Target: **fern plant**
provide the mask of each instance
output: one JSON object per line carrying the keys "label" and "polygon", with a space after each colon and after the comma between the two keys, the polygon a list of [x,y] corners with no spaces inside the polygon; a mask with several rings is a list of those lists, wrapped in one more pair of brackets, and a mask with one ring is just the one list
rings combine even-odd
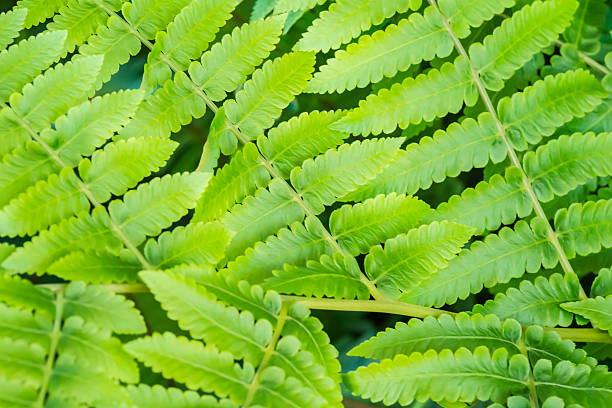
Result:
{"label": "fern plant", "polygon": [[[612,219],[611,28],[609,8],[603,0],[427,0],[253,0],[51,0],[20,0],[0,17],[0,378],[0,407],[128,407],[350,407],[354,398],[413,407],[604,408],[612,405]],[[311,310],[382,313],[406,319],[373,335],[364,330],[353,348],[336,342],[332,322]],[[120,83],[130,68],[138,70],[137,85]],[[359,367],[347,367],[345,355],[359,357]]]}

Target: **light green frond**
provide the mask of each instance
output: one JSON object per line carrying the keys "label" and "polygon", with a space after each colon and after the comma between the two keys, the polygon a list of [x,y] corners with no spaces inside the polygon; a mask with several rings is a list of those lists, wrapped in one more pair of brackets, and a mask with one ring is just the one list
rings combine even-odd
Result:
{"label": "light green frond", "polygon": [[511,355],[520,352],[516,345],[521,337],[521,327],[515,320],[509,319],[502,323],[495,315],[482,316],[478,314],[471,316],[465,313],[461,313],[456,316],[442,315],[438,318],[428,317],[423,320],[417,319],[411,319],[408,323],[398,322],[394,328],[389,328],[356,347],[349,352],[350,355],[376,359],[392,358],[398,354],[410,355],[415,352],[423,353],[431,349],[439,351],[446,349],[456,350],[462,346],[472,351],[479,346],[485,345],[491,350],[506,348]]}
{"label": "light green frond", "polygon": [[24,25],[28,10],[22,8],[20,9],[15,9],[11,11],[0,13],[0,50],[4,50],[18,35]]}
{"label": "light green frond", "polygon": [[[39,73],[61,57],[62,45],[65,40],[67,35],[65,31],[57,31],[55,32],[45,32],[41,33],[36,36],[32,36],[13,45],[6,50],[0,52],[0,74],[0,102],[6,102],[13,92],[20,92],[25,84],[33,80]],[[8,67],[19,67],[19,69],[11,69]]]}
{"label": "light green frond", "polygon": [[275,276],[265,279],[265,287],[279,292],[306,296],[342,298],[349,299],[369,299],[369,290],[360,280],[360,269],[355,259],[350,256],[343,257],[335,252],[333,256],[323,255],[318,261],[308,260],[304,266],[289,265],[285,264],[283,269],[273,271]]}
{"label": "light green frond", "polygon": [[47,24],[47,29],[52,31],[59,30],[63,30],[68,33],[63,52],[70,53],[74,51],[75,47],[84,43],[91,35],[95,33],[98,27],[104,25],[109,16],[105,10],[118,11],[122,2],[115,0],[100,0],[99,2],[88,0],[69,0],[65,5],[61,7],[58,13],[53,17],[53,21]]}
{"label": "light green frond", "polygon": [[499,90],[503,87],[504,81],[512,76],[515,71],[521,67],[543,48],[549,45],[570,23],[578,4],[576,0],[561,0],[543,1],[537,0],[514,13],[511,18],[504,20],[501,25],[494,30],[492,35],[486,37],[482,44],[478,43],[472,45],[469,50],[470,58],[487,88],[493,90]]}
{"label": "light green frond", "polygon": [[178,337],[168,332],[162,335],[156,334],[150,337],[143,337],[126,344],[126,349],[139,360],[168,379],[174,379],[185,384],[192,389],[201,389],[208,392],[214,392],[220,397],[228,397],[239,405],[246,397],[248,387],[254,376],[254,371],[252,366],[248,364],[242,367],[234,361],[230,353],[226,352],[220,352],[213,346],[204,346],[201,342],[191,341],[183,337]]}
{"label": "light green frond", "polygon": [[93,89],[93,85],[102,63],[102,57],[97,56],[79,58],[62,65],[57,65],[36,78],[33,83],[24,86],[21,94],[13,94],[10,99],[11,108],[5,107],[0,113],[0,137],[3,141],[0,156],[15,148],[22,146],[31,136],[24,126],[27,126],[34,131],[39,131],[48,126],[50,122],[68,111],[70,107],[86,100]]}
{"label": "light green frond", "polygon": [[95,324],[103,329],[122,334],[137,334],[145,332],[146,329],[144,320],[140,313],[134,306],[133,302],[120,295],[116,294],[105,288],[101,287],[85,285],[83,282],[72,282],[65,289],[65,298],[64,310],[65,316],[78,316],[82,318],[86,321],[95,322]]}
{"label": "light green frond", "polygon": [[144,254],[148,262],[157,268],[164,269],[183,264],[205,264],[216,265],[224,256],[224,250],[231,237],[231,233],[222,225],[218,222],[196,223],[191,222],[188,226],[175,228],[160,235],[157,240],[149,240],[144,249]]}
{"label": "light green frond", "polygon": [[607,248],[612,247],[612,200],[602,200],[595,202],[587,202],[583,204],[577,203],[573,204],[567,209],[559,210],[555,215],[554,223],[556,231],[560,234],[559,240],[564,249],[565,253],[571,258],[577,255],[583,256],[601,251],[602,247]]}
{"label": "light green frond", "polygon": [[477,293],[482,290],[483,286],[490,287],[498,283],[504,283],[513,278],[518,278],[526,272],[531,273],[539,271],[542,265],[548,268],[554,267],[557,263],[557,254],[552,244],[548,241],[546,228],[542,219],[534,219],[530,225],[523,221],[517,222],[513,230],[505,226],[497,235],[492,234],[486,237],[484,241],[474,242],[469,250],[465,250],[456,258],[451,261],[448,267],[422,281],[418,287],[414,287],[403,295],[401,300],[422,305],[439,307],[445,304],[454,304],[458,298],[464,299],[471,293]]}
{"label": "light green frond", "polygon": [[2,263],[17,249],[14,245],[2,242],[1,244],[0,242],[0,274],[3,274],[9,272],[3,268]]}
{"label": "light green frond", "polygon": [[585,350],[577,347],[575,343],[566,339],[562,339],[560,335],[554,331],[546,330],[540,326],[529,326],[524,331],[524,343],[529,354],[531,361],[536,361],[540,359],[546,359],[551,361],[555,364],[562,361],[570,361],[576,364],[583,364],[594,367],[598,364],[597,360],[587,354]]}
{"label": "light green frond", "polygon": [[448,202],[440,204],[436,211],[435,219],[448,220],[474,227],[478,233],[487,230],[495,230],[502,224],[510,224],[515,220],[516,216],[523,217],[531,213],[532,209],[532,204],[528,195],[523,189],[522,177],[518,169],[510,166],[506,171],[505,178],[495,174],[488,182],[484,181],[477,184],[475,188],[465,189],[460,196],[452,196]]}
{"label": "light green frond", "polygon": [[361,200],[373,197],[379,194],[397,193],[413,194],[420,189],[427,189],[435,182],[441,182],[448,177],[455,177],[461,172],[483,167],[490,161],[497,163],[502,161],[506,157],[507,151],[500,138],[496,124],[491,115],[483,112],[476,120],[468,118],[460,122],[454,122],[445,130],[436,130],[432,137],[426,136],[421,138],[418,143],[409,144],[405,150],[400,151],[394,161],[375,178],[359,189],[343,198],[349,200]]}
{"label": "light green frond", "polygon": [[452,40],[444,28],[440,14],[434,7],[428,7],[423,14],[417,13],[412,13],[409,18],[404,19],[396,25],[390,25],[383,31],[377,31],[371,35],[361,36],[358,42],[349,45],[346,49],[336,52],[335,56],[322,66],[308,86],[308,91],[318,93],[342,92],[346,90],[351,90],[357,87],[362,88],[371,83],[379,82],[384,76],[392,77],[399,71],[405,71],[412,65],[419,63],[424,60],[431,60],[437,57],[447,57],[453,49]]}
{"label": "light green frond", "polygon": [[49,273],[67,280],[80,281],[96,284],[102,284],[128,282],[133,282],[137,281],[137,274],[143,267],[137,262],[132,262],[123,258],[118,255],[103,251],[74,251],[54,262],[48,268]]}
{"label": "light green frond", "polygon": [[528,87],[522,92],[516,93],[511,97],[506,97],[499,101],[497,110],[501,120],[507,128],[508,138],[514,149],[522,151],[527,149],[529,144],[538,144],[544,136],[549,136],[560,126],[574,118],[582,117],[600,104],[606,93],[601,85],[593,75],[584,70],[575,70],[552,76],[548,76]]}
{"label": "light green frond", "polygon": [[548,279],[539,276],[533,283],[527,280],[522,282],[519,288],[511,288],[504,294],[497,294],[494,300],[489,300],[483,305],[474,306],[474,312],[484,314],[494,313],[502,319],[513,318],[524,324],[537,324],[545,326],[569,326],[573,320],[573,315],[560,308],[560,304],[578,299],[580,285],[576,275],[566,274],[564,278],[561,274],[554,274]]}
{"label": "light green frond", "polygon": [[97,208],[90,214],[81,214],[77,217],[66,219],[61,222],[42,232],[17,250],[5,260],[2,266],[14,272],[25,272],[42,274],[51,264],[69,252],[81,249],[96,248],[103,249],[107,248],[117,250],[120,246],[120,241],[110,232],[110,218],[103,208]]}
{"label": "light green frond", "polygon": [[399,292],[419,286],[419,282],[446,266],[449,260],[455,256],[472,235],[473,229],[461,225],[447,222],[434,222],[414,229],[384,242],[384,249],[379,246],[373,247],[365,259],[365,271],[369,278],[375,283],[382,292],[392,297],[397,298]]}
{"label": "light green frond", "polygon": [[331,4],[328,10],[321,12],[319,16],[309,27],[307,31],[293,49],[307,51],[319,51],[326,52],[332,49],[337,49],[343,44],[358,36],[362,31],[366,31],[373,25],[378,25],[394,14],[405,12],[409,9],[416,10],[421,6],[421,0],[400,0],[392,2],[384,0],[340,0]]}
{"label": "light green frond", "polygon": [[341,247],[349,253],[354,256],[368,252],[372,246],[376,245],[407,231],[417,226],[421,220],[431,212],[430,208],[425,202],[413,197],[392,193],[388,195],[380,195],[375,198],[353,205],[345,205],[331,214],[329,221],[330,231],[335,237]]}
{"label": "light green frond", "polygon": [[99,28],[96,34],[90,37],[86,43],[79,47],[79,53],[86,56],[95,55],[104,55],[104,61],[98,77],[96,88],[98,88],[110,79],[111,75],[116,73],[121,65],[127,62],[131,56],[137,55],[141,48],[141,43],[137,36],[133,33],[120,17],[113,15],[108,20],[106,25]]}
{"label": "light green frond", "polygon": [[237,203],[243,202],[244,198],[253,194],[258,188],[267,186],[271,176],[261,162],[259,151],[253,143],[249,143],[233,156],[229,164],[220,169],[211,179],[200,199],[193,219],[197,222],[214,220],[221,217]]}
{"label": "light green frond", "polygon": [[0,300],[9,306],[28,311],[36,311],[43,314],[49,318],[53,318],[55,314],[54,298],[52,292],[44,288],[37,287],[29,281],[16,276],[4,275],[0,275]]}
{"label": "light green frond", "polygon": [[123,200],[115,200],[109,204],[108,209],[112,219],[118,224],[122,231],[134,245],[138,245],[148,236],[154,236],[186,214],[188,210],[194,208],[199,197],[205,187],[208,180],[208,175],[201,173],[184,173],[180,174],[168,175],[161,178],[156,178],[146,184],[142,184],[135,190],[130,191],[124,195]]}
{"label": "light green frond", "polygon": [[591,321],[594,327],[598,327],[599,329],[606,330],[612,335],[612,295],[605,297],[599,296],[589,299],[561,304],[562,308],[568,311],[579,315]]}
{"label": "light green frond", "polygon": [[292,225],[290,229],[283,228],[275,236],[271,236],[264,242],[258,242],[253,248],[249,248],[244,254],[228,264],[228,269],[231,274],[252,283],[258,283],[272,275],[272,271],[282,268],[286,264],[301,266],[306,264],[307,260],[320,258],[324,254],[331,255],[332,249],[324,236],[320,223],[312,218],[307,218],[304,224],[297,222]]}
{"label": "light green frond", "polygon": [[[75,167],[79,162],[82,156],[89,156],[96,148],[104,143],[123,125],[127,123],[134,112],[143,95],[141,91],[121,91],[93,99],[70,109],[67,114],[55,120],[54,129],[48,128],[41,132],[40,137],[52,148],[59,159],[68,167]],[[45,180],[51,173],[59,172],[61,168],[41,145],[30,140],[23,148],[17,149],[5,157],[0,164],[0,187],[4,193],[0,198],[0,206],[5,204],[39,180]]]}
{"label": "light green frond", "polygon": [[324,210],[325,206],[333,203],[339,198],[354,190],[367,180],[373,178],[384,169],[392,159],[403,142],[405,138],[384,138],[360,141],[356,141],[350,144],[345,144],[336,149],[330,150],[314,159],[309,159],[303,162],[302,167],[293,169],[290,176],[292,185],[316,214],[320,213]]}
{"label": "light green frond", "polygon": [[104,374],[110,378],[118,379],[130,383],[136,383],[139,378],[138,368],[134,360],[123,348],[121,343],[118,339],[111,337],[109,332],[99,329],[94,323],[87,323],[79,317],[69,317],[64,322],[58,344],[58,353],[63,357],[78,359],[80,363],[90,367],[94,370]]}
{"label": "light green frond", "polygon": [[378,136],[381,132],[392,133],[398,126],[403,129],[409,125],[432,120],[450,113],[458,112],[465,102],[468,106],[475,104],[478,96],[476,89],[473,84],[468,62],[464,57],[458,57],[453,64],[449,63],[442,64],[440,70],[432,69],[426,74],[421,74],[415,78],[407,78],[400,84],[395,84],[389,89],[384,89],[375,95],[370,95],[367,99],[360,101],[359,107],[351,111],[343,118],[334,124],[332,128],[354,134],[367,135],[371,133]]}
{"label": "light green frond", "polygon": [[607,269],[601,269],[597,274],[597,276],[594,280],[591,287],[591,293],[590,293],[592,297],[599,296],[604,296],[612,295],[612,267]]}
{"label": "light green frond", "polygon": [[267,61],[261,69],[257,70],[249,81],[244,84],[244,88],[236,94],[235,100],[230,100],[223,103],[228,117],[242,132],[249,139],[254,140],[262,134],[264,130],[272,126],[275,120],[286,106],[299,94],[304,90],[314,69],[315,59],[314,54],[309,52],[292,52],[274,60]]}
{"label": "light green frond", "polygon": [[314,111],[302,113],[298,116],[280,124],[269,131],[267,137],[262,135],[257,140],[257,146],[262,153],[284,177],[288,178],[292,169],[300,165],[306,160],[340,145],[348,134],[330,128],[329,126],[344,115],[344,111]]}
{"label": "light green frond", "polygon": [[142,33],[144,37],[150,40],[154,39],[157,32],[164,29],[175,17],[182,9],[190,3],[190,0],[174,0],[170,2],[163,0],[135,0],[135,1],[123,3],[122,12],[124,17],[132,26],[136,30]]}
{"label": "light green frond", "polygon": [[148,61],[144,69],[143,83],[149,88],[154,89],[158,83],[162,83],[171,78],[172,72],[167,63],[171,63],[181,71],[187,70],[191,60],[200,57],[203,51],[207,49],[210,42],[214,39],[217,32],[231,16],[233,10],[239,2],[238,0],[194,0],[184,7],[168,26],[166,32],[160,32],[156,35],[155,44],[148,56]]}
{"label": "light green frond", "polygon": [[541,398],[546,398],[550,396],[558,396],[568,403],[576,403],[585,407],[594,406],[606,406],[612,399],[612,373],[599,367],[593,368],[583,365],[575,365],[567,361],[561,362],[553,367],[550,361],[546,360],[539,360],[533,368],[533,373],[536,391]]}
{"label": "light green frond", "polygon": [[272,12],[278,0],[255,0],[255,4],[253,5],[253,9],[251,13],[250,20],[252,22],[261,19],[265,18],[268,14]]}
{"label": "light green frond", "polygon": [[[15,341],[8,338],[0,338],[0,350],[3,350],[0,354],[0,377],[3,381],[10,378],[18,379],[20,382],[29,386],[37,386],[42,382],[43,376],[43,369],[45,362],[45,350],[37,344],[28,344],[26,341],[20,340]],[[0,397],[0,406],[2,406],[2,397]]]}
{"label": "light green frond", "polygon": [[173,80],[169,80],[140,106],[133,119],[115,138],[120,139],[125,139],[139,136],[150,137],[169,137],[172,132],[178,132],[182,126],[191,123],[192,119],[202,117],[206,111],[206,105],[194,90],[194,85],[183,71],[174,76]]}
{"label": "light green frond", "polygon": [[159,385],[150,386],[145,384],[140,384],[137,386],[128,386],[127,391],[130,397],[131,402],[138,408],[166,408],[170,407],[177,408],[199,408],[203,407],[212,408],[237,408],[237,406],[228,400],[220,400],[208,395],[200,395],[193,391],[184,391],[177,388],[165,388]]}
{"label": "light green frond", "polygon": [[223,100],[228,92],[232,91],[246,80],[247,76],[267,57],[279,40],[284,22],[284,16],[277,16],[243,25],[236,28],[229,34],[225,35],[221,40],[213,45],[211,49],[202,55],[201,62],[195,62],[190,65],[189,70],[190,76],[196,84],[202,88],[213,101]]}
{"label": "light green frond", "polygon": [[170,318],[177,320],[181,328],[190,332],[191,336],[197,339],[203,339],[206,343],[215,345],[222,351],[229,351],[236,359],[243,359],[248,363],[257,365],[263,356],[265,348],[272,337],[273,328],[269,321],[265,320],[256,321],[251,313],[247,311],[242,313],[235,308],[226,306],[209,295],[204,288],[191,281],[170,272],[142,272],[140,276],[151,290],[155,297],[167,312]]}
{"label": "light green frond", "polygon": [[37,395],[37,391],[36,387],[14,380],[5,380],[0,383],[0,407],[5,408],[29,408],[36,401]]}
{"label": "light green frond", "polygon": [[16,341],[20,340],[24,340],[31,344],[36,344],[40,346],[44,349],[49,349],[49,334],[52,330],[52,324],[51,320],[44,316],[36,314],[33,315],[31,312],[8,307],[0,303],[0,315],[3,319],[0,319],[0,337],[4,338],[8,338]]}
{"label": "light green frond", "polygon": [[389,405],[398,402],[402,405],[408,405],[416,399],[421,400],[428,399],[470,402],[476,399],[503,402],[509,395],[525,393],[527,389],[526,384],[529,373],[529,362],[523,355],[516,355],[509,359],[507,350],[499,348],[491,355],[488,349],[483,346],[475,349],[473,353],[463,347],[454,353],[449,350],[444,350],[438,354],[432,349],[424,354],[415,353],[410,356],[398,355],[392,360],[384,360],[380,363],[374,363],[351,372],[345,376],[346,386],[356,395]]}
{"label": "light green frond", "polygon": [[274,12],[277,13],[283,13],[301,10],[307,10],[324,3],[328,0],[278,0],[275,7]]}
{"label": "light green frond", "polygon": [[556,196],[563,196],[578,186],[595,177],[612,175],[612,134],[604,133],[596,135],[592,133],[582,134],[577,133],[571,136],[562,136],[538,148],[536,152],[528,152],[523,159],[523,166],[527,174],[532,180],[532,186],[539,199],[544,202],[548,202]]}
{"label": "light green frond", "polygon": [[267,188],[261,188],[253,195],[246,198],[242,204],[234,206],[229,214],[221,220],[235,234],[226,251],[226,257],[231,260],[256,243],[277,232],[282,228],[294,222],[302,220],[305,215],[304,211],[294,199],[287,185],[278,179],[274,179]]}
{"label": "light green frond", "polygon": [[590,0],[588,1],[581,1],[570,26],[566,29],[563,35],[566,42],[574,45],[576,48],[589,55],[595,54],[601,49],[600,37],[602,34],[602,28],[605,23],[605,17],[609,9],[605,1],[599,0]]}
{"label": "light green frond", "polygon": [[54,15],[62,6],[68,2],[68,0],[48,0],[43,2],[36,0],[19,0],[16,5],[16,9],[27,9],[27,16],[25,20],[25,28],[28,28],[41,22],[43,22],[48,18]]}

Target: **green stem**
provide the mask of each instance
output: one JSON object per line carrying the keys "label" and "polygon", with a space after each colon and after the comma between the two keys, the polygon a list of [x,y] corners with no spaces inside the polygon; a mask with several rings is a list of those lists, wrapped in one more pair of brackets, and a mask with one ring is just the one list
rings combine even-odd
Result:
{"label": "green stem", "polygon": [[35,405],[37,407],[42,408],[44,405],[51,375],[53,371],[53,367],[56,357],[56,353],[61,333],[61,324],[63,315],[64,301],[64,293],[63,289],[58,290],[56,296],[55,309],[55,313],[52,331],[50,335],[51,340],[46,362],[43,371],[43,377],[41,385]]}
{"label": "green stem", "polygon": [[[579,58],[583,60],[587,65],[605,75],[609,75],[611,72],[607,67],[601,64],[580,51],[578,51]],[[562,47],[565,43],[556,39],[555,43],[558,47]]]}
{"label": "green stem", "polygon": [[[567,256],[564,251],[558,239],[558,235],[549,221],[537,196],[529,178],[523,169],[522,164],[510,142],[507,136],[505,127],[499,118],[491,100],[478,72],[475,68],[470,58],[458,37],[454,32],[449,22],[437,5],[436,0],[428,0],[431,6],[436,8],[440,14],[443,23],[454,44],[456,51],[468,61],[473,79],[483,102],[496,123],[501,138],[506,148],[511,164],[518,169],[521,175],[523,187],[530,199],[533,208],[537,216],[545,221],[548,239],[556,250],[559,260],[560,265],[566,274],[575,274]],[[579,297],[583,300],[588,298],[581,285],[580,290]]]}
{"label": "green stem", "polygon": [[535,381],[531,362],[525,342],[524,336],[526,335],[524,329],[517,346],[521,353],[521,354],[525,356],[530,363],[529,372],[529,376],[526,384],[528,388],[529,392],[529,400],[531,408],[539,408],[539,400],[537,395],[537,391],[535,385]]}
{"label": "green stem", "polygon": [[287,318],[288,307],[287,303],[283,303],[281,307],[273,335],[264,352],[262,359],[258,367],[252,383],[249,388],[245,401],[242,406],[244,408],[248,408],[252,402],[261,382],[262,373],[266,368],[279,340],[285,323]]}

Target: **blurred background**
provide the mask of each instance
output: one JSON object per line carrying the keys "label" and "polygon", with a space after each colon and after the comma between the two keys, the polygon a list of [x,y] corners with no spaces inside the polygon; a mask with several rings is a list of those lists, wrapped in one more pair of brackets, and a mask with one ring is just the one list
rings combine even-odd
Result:
{"label": "blurred background", "polygon": [[[363,359],[345,356],[347,351],[385,328],[394,326],[397,321],[408,321],[405,317],[371,313],[314,311],[315,315],[321,319],[332,342],[340,352],[340,361],[345,372],[367,363]],[[279,122],[305,111],[345,109],[355,107],[358,101],[371,93],[391,85],[430,67],[430,63],[425,62],[391,78],[386,78],[378,83],[340,95],[334,94],[327,95],[304,94],[296,98],[284,112]],[[197,166],[213,115],[209,110],[202,118],[195,120],[173,135],[173,139],[180,142],[180,146],[161,173],[171,173],[194,170]],[[434,207],[467,187],[471,187],[497,170],[496,168],[474,170],[433,186],[427,190],[419,192],[418,196]],[[140,53],[123,66],[101,90],[100,95],[120,89],[139,88],[148,51],[144,46]],[[285,34],[272,58],[290,50],[321,10],[329,6],[323,5],[308,11],[289,14]],[[143,312],[149,325],[149,331],[168,331],[181,332],[174,322],[169,320],[149,294],[138,294],[131,296]],[[412,142],[423,136],[430,135],[438,128],[444,128],[464,115],[473,115],[483,110],[481,106],[477,105],[455,115],[449,115],[443,119],[410,127],[402,131],[396,131],[396,135],[403,134]],[[518,87],[523,87],[555,69],[549,65],[556,49],[552,48],[549,54],[540,54],[522,70],[521,77],[531,79],[505,92],[511,92]],[[233,28],[250,20],[255,0],[244,0],[234,14],[232,22],[219,32],[218,39]],[[486,290],[446,308],[451,311],[469,311],[475,303],[481,303],[493,296]],[[501,21],[501,16],[487,24],[465,41],[478,41]],[[144,368],[142,381],[150,384],[167,382],[160,376]],[[378,406],[364,401],[358,401],[346,395],[345,407],[362,408]],[[373,31],[404,18],[406,14],[399,14],[368,31]],[[14,6],[16,1],[0,0],[0,11],[8,10]],[[432,408],[440,406],[432,402],[413,403],[412,408]],[[31,35],[45,28],[43,24],[29,30],[23,35]],[[612,49],[609,34],[602,53]],[[436,66],[447,60],[452,60],[457,56],[453,54],[447,58],[436,60]],[[606,15],[606,25],[612,27],[612,13]],[[319,63],[331,56],[333,52],[326,55],[319,55]],[[444,408],[459,408],[467,405],[450,405]],[[41,281],[52,282],[54,278],[42,277]],[[483,407],[488,404],[476,404],[471,407]],[[338,206],[328,209],[327,216]],[[275,0],[266,0],[269,4],[273,5]],[[167,383],[173,387],[181,384]],[[228,159],[222,158],[221,165]],[[502,91],[497,97],[504,96]],[[516,1],[523,4],[527,1]]]}

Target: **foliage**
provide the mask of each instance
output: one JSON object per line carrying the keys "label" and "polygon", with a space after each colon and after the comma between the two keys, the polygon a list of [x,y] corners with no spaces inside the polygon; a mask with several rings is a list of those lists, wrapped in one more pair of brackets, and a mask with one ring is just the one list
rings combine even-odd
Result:
{"label": "foliage", "polygon": [[[603,408],[612,405],[612,228],[612,39],[611,13],[603,0],[396,0],[20,0],[0,16],[0,374],[0,408],[279,407],[341,407],[352,398],[413,407]],[[339,317],[329,311],[376,312],[412,318],[383,331],[393,320]]]}

